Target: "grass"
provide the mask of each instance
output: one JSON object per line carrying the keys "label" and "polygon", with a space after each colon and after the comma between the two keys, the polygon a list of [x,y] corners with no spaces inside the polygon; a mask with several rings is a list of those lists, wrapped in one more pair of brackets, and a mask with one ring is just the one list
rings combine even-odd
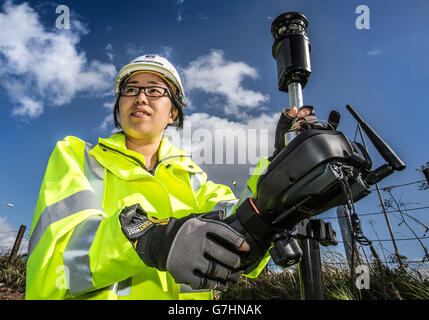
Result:
{"label": "grass", "polygon": [[[330,261],[334,258],[334,263],[322,263],[324,295],[326,300],[429,300],[429,277],[419,270],[410,268],[390,268],[374,264],[368,265],[370,285],[369,289],[363,289],[359,290],[351,287],[351,275],[350,270],[344,259],[332,256],[324,261]],[[300,300],[300,294],[298,268],[294,266],[279,272],[271,271],[266,269],[255,279],[251,279],[243,277],[235,284],[228,284],[226,291],[216,291],[214,297],[218,300],[241,300],[254,299],[267,300],[271,299]]]}
{"label": "grass", "polygon": [[0,288],[0,299],[21,299],[25,291],[25,284],[26,262],[22,257],[14,257],[9,262],[9,255],[0,256],[0,283],[4,284]]}
{"label": "grass", "polygon": [[[322,262],[325,299],[330,300],[429,300],[429,278],[426,270],[413,269],[408,266],[404,268],[389,268],[385,266],[380,267],[376,264],[369,265],[370,289],[352,290],[350,269],[343,258],[332,254],[328,257],[324,257],[322,261],[330,261],[331,263]],[[236,284],[228,284],[226,291],[214,291],[215,300],[300,300],[300,292],[298,270],[296,265],[278,272],[266,269],[254,280],[242,276]],[[25,291],[25,259],[18,257],[8,261],[8,256],[2,256],[0,260],[0,283],[4,283],[4,286],[15,292],[21,293]]]}
{"label": "grass", "polygon": [[18,289],[24,287],[25,287],[25,281],[26,261],[20,257],[13,257],[9,263],[9,256],[5,255],[0,257],[0,283],[3,283],[9,287]]}

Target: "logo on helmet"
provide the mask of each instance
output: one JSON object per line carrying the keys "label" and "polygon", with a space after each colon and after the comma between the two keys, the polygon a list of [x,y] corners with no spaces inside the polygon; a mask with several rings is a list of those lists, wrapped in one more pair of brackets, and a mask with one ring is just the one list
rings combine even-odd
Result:
{"label": "logo on helmet", "polygon": [[147,63],[156,64],[162,66],[163,66],[163,64],[159,62],[155,61],[147,60],[137,60],[132,63],[142,63],[140,62]]}

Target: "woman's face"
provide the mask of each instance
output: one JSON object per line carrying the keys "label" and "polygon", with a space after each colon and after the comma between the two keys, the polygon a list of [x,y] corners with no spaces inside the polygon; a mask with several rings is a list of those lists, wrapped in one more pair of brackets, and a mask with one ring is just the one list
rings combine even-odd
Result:
{"label": "woman's face", "polygon": [[[119,117],[122,129],[127,136],[138,139],[152,140],[161,136],[167,125],[173,123],[178,113],[176,109],[172,107],[172,102],[167,94],[161,97],[147,97],[142,89],[137,96],[121,96],[119,102]],[[142,72],[134,75],[127,81],[126,86],[135,86],[139,87],[156,86],[162,87],[168,89],[166,84],[161,77],[151,73]]]}

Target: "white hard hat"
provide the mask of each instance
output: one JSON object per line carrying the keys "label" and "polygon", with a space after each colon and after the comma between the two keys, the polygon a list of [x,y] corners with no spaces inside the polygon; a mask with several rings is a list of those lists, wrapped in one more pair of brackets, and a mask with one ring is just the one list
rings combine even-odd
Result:
{"label": "white hard hat", "polygon": [[185,101],[185,96],[183,88],[179,74],[174,66],[166,59],[160,56],[153,54],[145,54],[147,55],[140,56],[136,58],[131,62],[123,67],[119,72],[116,78],[115,85],[115,94],[117,98],[119,95],[119,86],[123,80],[131,76],[131,74],[137,71],[147,71],[154,72],[160,75],[170,86],[173,85],[173,90],[176,90],[177,95],[182,103],[183,105]]}

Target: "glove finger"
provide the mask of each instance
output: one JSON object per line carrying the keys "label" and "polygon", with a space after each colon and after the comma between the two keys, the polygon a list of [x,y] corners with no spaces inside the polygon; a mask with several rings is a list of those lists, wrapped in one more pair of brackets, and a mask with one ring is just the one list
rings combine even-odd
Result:
{"label": "glove finger", "polygon": [[[190,286],[193,290],[208,289],[224,290],[226,285],[218,281],[211,279],[208,278],[202,275],[197,271],[195,272],[194,272],[192,277],[191,277],[185,282],[181,282]],[[175,281],[179,284],[180,282]]]}
{"label": "glove finger", "polygon": [[230,267],[234,269],[237,269],[240,265],[241,261],[239,255],[233,252],[218,244],[211,240],[207,240],[206,248],[205,249],[205,253],[209,255],[209,256],[217,261],[222,264]]}
{"label": "glove finger", "polygon": [[242,273],[242,271],[238,271],[233,273],[232,273],[229,281],[235,283],[239,281],[237,280],[239,280]]}
{"label": "glove finger", "polygon": [[172,275],[176,283],[181,284],[185,284],[189,286],[194,290],[204,289],[207,284],[207,280],[198,272],[190,272],[183,278],[178,277],[180,276],[176,276]]}
{"label": "glove finger", "polygon": [[223,210],[215,210],[206,213],[200,214],[200,217],[205,219],[221,221],[223,220]]}
{"label": "glove finger", "polygon": [[226,286],[226,285],[220,282],[213,280],[205,278],[205,286],[200,288],[201,289],[207,289],[222,290],[220,291],[225,290]]}
{"label": "glove finger", "polygon": [[232,270],[225,267],[215,262],[211,262],[211,267],[209,271],[209,272],[204,275],[206,277],[215,280],[225,281],[229,281],[231,279],[232,275]]}
{"label": "glove finger", "polygon": [[201,219],[207,223],[206,228],[207,226],[207,234],[211,233],[232,245],[236,250],[241,246],[245,239],[245,237],[234,229],[228,225],[222,222],[218,221]]}

